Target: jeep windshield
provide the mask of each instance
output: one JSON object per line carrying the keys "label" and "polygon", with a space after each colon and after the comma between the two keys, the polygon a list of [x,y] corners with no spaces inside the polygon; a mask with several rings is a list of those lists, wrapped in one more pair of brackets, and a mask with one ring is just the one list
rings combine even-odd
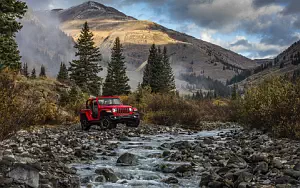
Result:
{"label": "jeep windshield", "polygon": [[118,98],[102,98],[98,100],[98,101],[100,105],[122,105],[122,103],[120,99]]}

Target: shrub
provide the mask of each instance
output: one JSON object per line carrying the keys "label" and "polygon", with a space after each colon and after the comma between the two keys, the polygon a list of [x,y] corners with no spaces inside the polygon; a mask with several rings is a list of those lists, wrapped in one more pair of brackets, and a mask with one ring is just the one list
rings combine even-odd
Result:
{"label": "shrub", "polygon": [[272,132],[276,136],[295,138],[300,138],[300,116],[299,112],[300,108],[300,84],[299,80],[295,85],[288,80],[281,77],[275,77],[273,78],[269,78],[260,84],[249,89],[246,93],[244,97],[237,100],[235,105],[236,113],[236,119],[247,127],[252,128],[256,128],[261,129]]}
{"label": "shrub", "polygon": [[34,93],[25,97],[24,98],[24,94],[28,89],[28,85],[17,84],[17,74],[6,70],[0,73],[0,89],[1,87],[0,94],[0,141],[6,138],[10,135],[22,128],[27,127],[36,122],[39,121],[39,116],[37,112],[40,106],[36,101]]}
{"label": "shrub", "polygon": [[151,93],[151,90],[148,88],[140,88],[138,91],[131,94],[126,102],[138,108],[140,112],[143,116],[143,120],[148,123],[164,125],[171,126],[177,124],[185,126],[185,127],[201,129],[201,121],[228,121],[230,116],[230,107],[226,101],[220,100],[218,102],[207,100],[199,101],[189,100],[179,97],[174,94],[170,93],[158,94]]}
{"label": "shrub", "polygon": [[[34,125],[53,124],[59,124],[75,120],[75,105],[78,110],[80,102],[76,99],[74,103],[69,103],[69,106],[67,110],[58,105],[58,97],[61,85],[57,82],[50,79],[41,79],[29,80],[25,77],[17,74],[8,70],[3,70],[0,74],[0,140],[6,139],[20,129],[25,129]],[[68,112],[72,110],[72,114]]]}
{"label": "shrub", "polygon": [[74,85],[73,85],[69,91],[68,90],[64,90],[60,92],[59,106],[60,106],[70,113],[74,116],[78,116],[80,109],[84,108],[84,105],[88,96],[88,95],[82,92],[80,88]]}

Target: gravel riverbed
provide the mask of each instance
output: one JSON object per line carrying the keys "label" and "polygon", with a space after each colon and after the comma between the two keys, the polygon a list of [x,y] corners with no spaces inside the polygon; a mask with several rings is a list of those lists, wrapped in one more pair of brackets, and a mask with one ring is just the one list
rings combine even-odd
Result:
{"label": "gravel riverbed", "polygon": [[88,132],[81,131],[78,126],[43,128],[27,131],[21,131],[11,138],[0,143],[0,187],[9,188],[25,188],[29,187],[38,188],[120,187],[229,187],[236,188],[259,187],[269,188],[274,187],[282,188],[289,187],[300,187],[300,142],[287,139],[275,139],[258,131],[245,131],[231,123],[221,124],[222,129],[210,131],[192,131],[179,128],[148,125],[144,125],[138,128],[128,128],[121,125],[116,129],[107,131],[102,131],[94,129]]}

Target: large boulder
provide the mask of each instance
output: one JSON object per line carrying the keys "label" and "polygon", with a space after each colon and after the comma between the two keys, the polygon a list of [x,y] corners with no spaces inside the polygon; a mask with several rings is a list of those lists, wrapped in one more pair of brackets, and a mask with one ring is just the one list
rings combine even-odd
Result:
{"label": "large boulder", "polygon": [[96,174],[104,176],[106,181],[109,182],[110,182],[114,183],[118,181],[119,179],[118,177],[112,169],[108,168],[99,168],[95,170],[95,172]]}
{"label": "large boulder", "polygon": [[129,153],[125,153],[123,154],[119,157],[117,161],[117,165],[124,166],[134,166],[138,164],[138,157],[136,155]]}
{"label": "large boulder", "polygon": [[12,169],[7,175],[7,176],[11,178],[16,182],[27,185],[34,188],[38,188],[39,186],[39,171],[36,169],[28,165],[24,164],[16,164]]}

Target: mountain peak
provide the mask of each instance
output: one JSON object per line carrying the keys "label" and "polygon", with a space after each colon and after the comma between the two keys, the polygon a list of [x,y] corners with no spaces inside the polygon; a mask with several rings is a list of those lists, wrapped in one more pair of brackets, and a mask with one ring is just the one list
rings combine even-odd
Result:
{"label": "mountain peak", "polygon": [[100,3],[93,1],[88,1],[81,4],[62,11],[59,13],[59,17],[60,17],[62,21],[74,20],[79,19],[90,19],[95,18],[102,19],[106,19],[127,20],[135,20],[135,18],[130,17],[119,11],[114,8],[106,6]]}
{"label": "mountain peak", "polygon": [[108,7],[100,3],[93,1],[88,1],[80,5],[91,7],[90,8],[98,9],[99,10],[108,8]]}

